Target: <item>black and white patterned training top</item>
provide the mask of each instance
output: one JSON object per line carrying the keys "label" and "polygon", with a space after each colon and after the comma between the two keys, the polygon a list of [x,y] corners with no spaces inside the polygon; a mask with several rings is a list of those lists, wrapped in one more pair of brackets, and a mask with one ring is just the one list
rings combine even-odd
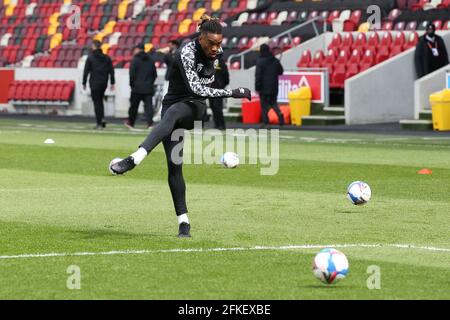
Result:
{"label": "black and white patterned training top", "polygon": [[207,98],[222,97],[231,97],[233,91],[222,89],[215,89],[210,87],[213,83],[215,79],[215,64],[219,63],[218,59],[210,59],[205,56],[198,39],[184,44],[177,52],[170,75],[168,92],[164,98],[163,102],[163,106],[168,107],[178,102],[191,101],[202,101]]}

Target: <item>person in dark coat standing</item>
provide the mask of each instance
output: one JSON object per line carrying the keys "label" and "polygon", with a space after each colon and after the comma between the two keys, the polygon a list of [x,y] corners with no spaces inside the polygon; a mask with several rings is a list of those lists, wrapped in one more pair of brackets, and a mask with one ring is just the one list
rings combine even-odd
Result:
{"label": "person in dark coat standing", "polygon": [[416,47],[415,56],[415,62],[416,70],[418,78],[423,77],[449,64],[449,59],[448,54],[445,43],[441,37],[435,34],[436,28],[434,24],[430,23],[427,27],[425,35],[420,38],[418,43]]}
{"label": "person in dark coat standing", "polygon": [[115,88],[115,80],[113,64],[109,56],[104,54],[101,49],[101,42],[97,40],[94,40],[91,48],[92,52],[88,57],[85,66],[83,76],[83,88],[85,91],[88,77],[89,75],[89,83],[91,91],[91,95],[94,105],[96,120],[96,129],[99,130],[105,128],[106,124],[104,117],[104,104],[103,102],[108,84],[108,79],[110,76],[111,88],[112,92]]}
{"label": "person in dark coat standing", "polygon": [[152,101],[154,93],[154,85],[157,78],[157,72],[154,61],[149,54],[145,53],[144,44],[139,44],[134,49],[134,56],[130,68],[130,79],[131,95],[130,99],[129,118],[123,123],[129,128],[134,128],[138,112],[138,110],[141,100],[144,104],[145,116],[148,128],[153,127],[153,105]]}
{"label": "person in dark coat standing", "polygon": [[[225,62],[222,57],[219,57],[217,61],[218,61],[214,66],[216,71],[215,76],[215,80],[211,87],[218,89],[224,89],[228,86],[230,81],[228,68]],[[226,128],[224,116],[223,114],[224,100],[221,96],[220,98],[209,98],[209,104],[211,109],[213,113],[215,128],[221,130],[225,130]]]}
{"label": "person in dark coat standing", "polygon": [[278,93],[278,77],[283,74],[284,70],[279,60],[272,54],[268,45],[264,44],[260,46],[260,56],[257,61],[256,67],[255,84],[255,88],[259,95],[262,109],[263,124],[265,125],[269,124],[268,113],[272,107],[279,117],[279,124],[284,126],[284,118],[277,101]]}

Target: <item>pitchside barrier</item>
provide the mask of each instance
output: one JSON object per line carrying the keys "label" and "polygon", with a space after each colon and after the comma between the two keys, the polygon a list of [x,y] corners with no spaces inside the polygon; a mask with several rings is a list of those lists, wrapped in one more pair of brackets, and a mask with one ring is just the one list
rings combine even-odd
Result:
{"label": "pitchside barrier", "polygon": [[307,87],[311,88],[312,94],[312,103],[324,104],[325,108],[329,106],[329,73],[327,68],[302,68],[295,71],[287,71],[279,77],[279,89],[278,102],[283,103],[289,103],[288,95],[290,91],[295,91],[301,87]]}

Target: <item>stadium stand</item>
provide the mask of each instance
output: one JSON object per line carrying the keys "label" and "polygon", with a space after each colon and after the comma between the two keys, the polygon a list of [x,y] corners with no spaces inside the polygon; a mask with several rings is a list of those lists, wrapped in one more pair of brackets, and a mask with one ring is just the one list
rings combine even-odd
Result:
{"label": "stadium stand", "polygon": [[[53,0],[40,1],[18,0],[16,4],[0,4],[0,18],[2,22],[0,29],[0,66],[15,65],[38,67],[77,68],[80,58],[87,53],[90,42],[93,38],[104,41],[103,51],[111,56],[115,67],[128,67],[131,59],[131,47],[138,42],[144,42],[148,51],[154,48],[164,47],[170,39],[185,38],[195,34],[197,23],[201,15],[206,12],[222,19],[230,26],[225,29],[224,47],[226,60],[230,55],[244,51],[269,39],[291,27],[312,19],[318,18],[332,26],[332,30],[344,32],[357,30],[366,17],[365,10],[369,5],[379,5],[386,17],[383,26],[383,30],[423,30],[427,21],[437,21],[438,29],[450,27],[448,1],[393,1],[389,0],[367,1],[342,0],[338,1],[280,1],[254,0],[240,1],[202,0],[198,1],[178,0],[173,1],[141,0],[131,3],[124,1],[72,2],[80,8],[81,20],[78,28],[66,28],[66,21],[74,12],[69,1]],[[302,30],[293,35],[293,42],[288,36],[270,43],[276,53],[280,53],[314,36],[314,32]],[[245,67],[250,67],[255,63],[255,54],[246,60]],[[157,67],[164,67],[162,56],[156,54]],[[429,9],[432,3],[437,9],[425,11],[421,8]],[[234,60],[231,66],[237,68],[241,66]]]}
{"label": "stadium stand", "polygon": [[224,20],[240,12],[264,3],[264,0],[252,1],[223,0],[177,1],[139,0],[134,2],[124,1],[98,1],[92,2],[84,1],[72,3],[80,8],[81,17],[78,28],[66,28],[66,21],[75,12],[69,1],[51,0],[33,2],[29,0],[18,0],[16,4],[0,5],[0,17],[2,24],[0,28],[0,66],[20,64],[26,56],[34,56],[25,66],[38,67],[64,67],[73,68],[77,67],[80,57],[87,52],[90,42],[94,39],[104,41],[103,51],[111,56],[116,67],[128,67],[131,59],[131,48],[135,43],[144,42],[147,50],[165,46],[169,40],[186,36],[195,32],[198,21],[203,13],[207,12]]}
{"label": "stadium stand", "polygon": [[418,36],[417,32],[399,32],[395,34],[385,31],[381,35],[377,32],[373,32],[368,35],[364,33],[358,33],[355,35],[351,33],[340,34],[336,33],[328,47],[327,55],[320,49],[312,55],[310,51],[306,50],[300,58],[297,65],[300,68],[327,68],[330,75],[330,88],[337,89],[343,89],[345,80],[382,62],[401,53],[415,46],[418,40]]}
{"label": "stadium stand", "polygon": [[12,81],[8,94],[8,100],[13,105],[55,105],[68,106],[72,100],[75,86],[75,81]]}
{"label": "stadium stand", "polygon": [[[297,63],[297,68],[328,68],[330,75],[330,88],[342,96],[346,80],[398,55],[415,46],[419,36],[429,22],[434,22],[439,30],[450,30],[450,0],[306,0],[298,1],[242,0],[138,0],[134,1],[118,0],[72,1],[68,0],[2,0],[0,7],[0,67],[65,68],[82,68],[92,39],[102,40],[104,52],[111,56],[115,69],[128,68],[132,57],[132,47],[139,42],[145,43],[146,50],[153,54],[158,68],[165,68],[163,55],[156,51],[173,39],[187,40],[195,36],[197,24],[202,14],[207,13],[222,20],[225,25],[223,47],[225,60],[231,57],[229,69],[247,69],[254,66],[258,53],[254,49],[264,42],[268,43],[276,54],[284,53],[301,45],[325,31],[333,32],[333,40],[320,50],[306,50],[299,53],[293,61],[293,66]],[[44,84],[13,85],[14,90],[27,93],[26,99],[11,99],[11,101],[55,101],[46,97],[31,99],[40,86],[45,89]],[[368,25],[366,9],[374,4],[381,8],[382,22],[380,26]],[[79,7],[80,19],[79,24],[71,18],[78,11],[73,5]],[[304,23],[315,22],[299,28]]]}

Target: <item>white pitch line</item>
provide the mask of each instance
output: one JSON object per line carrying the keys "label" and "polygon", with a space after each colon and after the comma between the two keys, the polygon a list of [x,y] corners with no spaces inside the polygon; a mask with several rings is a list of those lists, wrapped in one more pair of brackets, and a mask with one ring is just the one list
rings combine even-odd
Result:
{"label": "white pitch line", "polygon": [[334,248],[393,248],[415,250],[420,250],[438,252],[450,252],[450,248],[443,248],[424,246],[419,246],[404,244],[333,244],[331,245],[298,245],[276,246],[235,247],[225,248],[202,248],[180,249],[141,250],[119,250],[103,252],[87,252],[65,253],[54,253],[32,254],[6,255],[0,256],[0,260],[7,260],[33,258],[63,257],[86,256],[119,255],[136,255],[145,254],[168,253],[217,252],[244,251],[280,251],[300,249],[311,249]]}

